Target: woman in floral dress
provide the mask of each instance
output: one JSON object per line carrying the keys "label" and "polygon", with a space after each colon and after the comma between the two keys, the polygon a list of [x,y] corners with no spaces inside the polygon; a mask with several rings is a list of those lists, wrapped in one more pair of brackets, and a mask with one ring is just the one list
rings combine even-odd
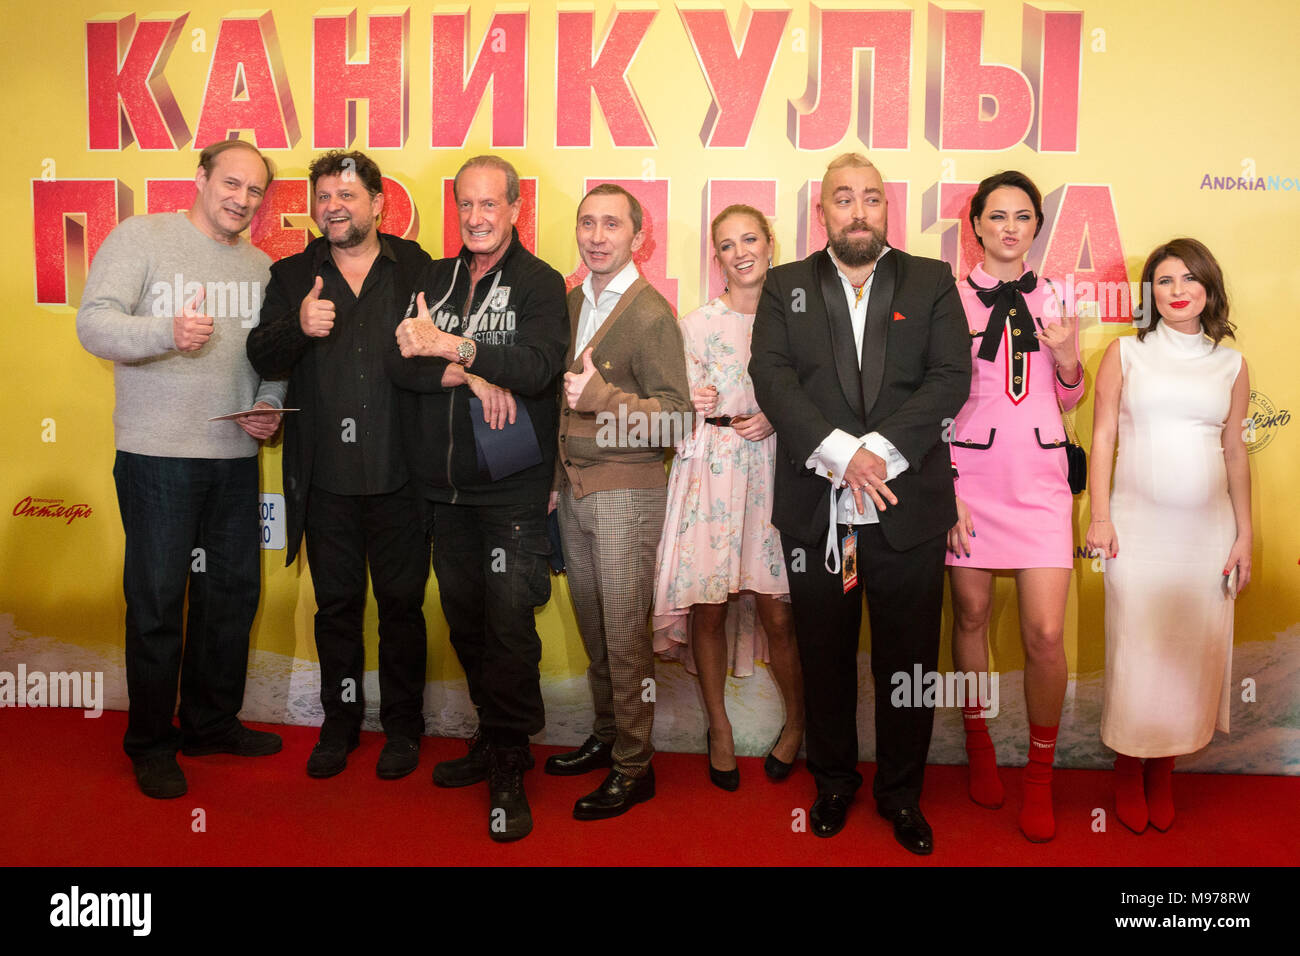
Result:
{"label": "woman in floral dress", "polygon": [[756,404],[748,369],[753,319],[773,248],[771,227],[759,210],[737,204],[724,209],[711,224],[715,256],[728,286],[721,296],[682,318],[681,325],[697,421],[693,432],[677,449],[668,485],[668,509],[657,559],[654,613],[655,651],[682,661],[698,675],[709,720],[707,739],[710,779],[721,788],[734,791],[739,784],[733,736],[723,697],[729,656],[735,677],[751,675],[754,659],[767,661],[783,698],[786,721],[765,763],[765,773],[776,781],[789,776],[803,736],[803,689],[779,534],[770,522],[775,446],[774,430]]}

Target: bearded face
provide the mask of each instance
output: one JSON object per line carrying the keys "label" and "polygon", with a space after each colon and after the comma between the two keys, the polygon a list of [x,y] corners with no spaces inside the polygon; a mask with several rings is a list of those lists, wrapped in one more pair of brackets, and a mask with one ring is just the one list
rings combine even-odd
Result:
{"label": "bearded face", "polygon": [[845,166],[828,171],[822,183],[821,198],[818,209],[831,249],[839,261],[850,267],[865,266],[876,260],[886,247],[887,217],[887,204],[884,196],[883,183],[877,170],[870,166]]}

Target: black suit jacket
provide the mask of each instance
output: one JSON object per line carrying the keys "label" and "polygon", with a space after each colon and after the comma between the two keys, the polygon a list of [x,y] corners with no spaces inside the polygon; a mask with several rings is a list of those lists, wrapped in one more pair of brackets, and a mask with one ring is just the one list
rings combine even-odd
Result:
{"label": "black suit jacket", "polygon": [[949,265],[891,249],[878,261],[870,294],[859,372],[849,311],[841,282],[828,252],[824,249],[801,261],[768,270],[754,325],[750,370],[758,403],[779,436],[772,523],[785,534],[813,546],[826,539],[831,483],[804,465],[815,449],[836,427],[854,436],[879,431],[907,460],[910,468],[888,484],[900,502],[880,513],[881,531],[891,547],[903,551],[948,530],[956,520],[952,476],[944,429],[969,397],[971,374],[969,332]]}

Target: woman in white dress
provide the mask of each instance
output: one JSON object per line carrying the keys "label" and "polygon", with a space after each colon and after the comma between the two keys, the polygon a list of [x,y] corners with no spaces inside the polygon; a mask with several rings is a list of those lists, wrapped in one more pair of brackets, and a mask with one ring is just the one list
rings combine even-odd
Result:
{"label": "woman in white dress", "polygon": [[[1175,757],[1208,745],[1216,729],[1229,730],[1234,597],[1249,583],[1252,551],[1251,492],[1245,438],[1250,387],[1242,354],[1221,343],[1234,335],[1221,270],[1209,250],[1195,239],[1174,239],[1153,251],[1143,268],[1141,316],[1147,320],[1135,336],[1115,340],[1107,349],[1097,375],[1090,480],[1092,514],[1086,546],[1105,556],[1106,630],[1105,690],[1101,740],[1116,753],[1116,814],[1125,825],[1139,834],[1148,825],[1166,831],[1174,820],[1171,778]],[[1118,437],[1113,493],[1110,471]]]}

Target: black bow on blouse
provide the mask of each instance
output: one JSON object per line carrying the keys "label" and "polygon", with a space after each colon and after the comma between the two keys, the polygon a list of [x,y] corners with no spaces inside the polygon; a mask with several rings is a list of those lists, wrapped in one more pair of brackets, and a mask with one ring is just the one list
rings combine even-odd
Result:
{"label": "black bow on blouse", "polygon": [[992,308],[981,342],[977,357],[990,362],[995,361],[1002,338],[1002,331],[1007,319],[1011,319],[1011,337],[1013,352],[1030,352],[1039,350],[1039,343],[1034,334],[1034,322],[1024,296],[1036,287],[1037,278],[1031,270],[1013,282],[1002,281],[992,288],[979,287],[969,275],[967,281],[976,292],[981,303]]}

